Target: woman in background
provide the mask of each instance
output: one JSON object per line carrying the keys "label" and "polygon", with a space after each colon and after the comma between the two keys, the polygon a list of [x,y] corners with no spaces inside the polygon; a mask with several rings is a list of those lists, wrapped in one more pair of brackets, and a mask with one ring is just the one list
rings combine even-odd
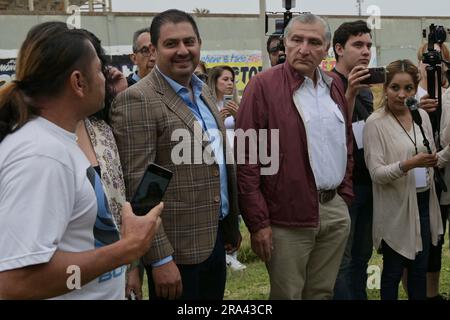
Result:
{"label": "woman in background", "polygon": [[233,146],[234,137],[235,119],[239,106],[239,100],[235,84],[235,77],[234,70],[228,66],[216,66],[209,70],[208,81],[208,85],[216,99],[216,105],[224,122],[227,133],[228,140],[231,146]]}

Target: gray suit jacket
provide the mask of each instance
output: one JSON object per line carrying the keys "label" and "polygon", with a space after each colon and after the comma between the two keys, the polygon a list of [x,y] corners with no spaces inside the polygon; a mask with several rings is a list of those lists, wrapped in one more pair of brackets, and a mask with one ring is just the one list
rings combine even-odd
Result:
{"label": "gray suit jacket", "polygon": [[[164,196],[164,210],[161,216],[162,226],[153,241],[151,249],[144,257],[144,263],[149,264],[173,254],[176,264],[198,264],[207,259],[213,250],[218,230],[220,203],[220,180],[219,167],[216,163],[207,164],[203,161],[198,164],[173,164],[171,154],[181,147],[178,136],[171,138],[176,129],[185,129],[193,139],[183,139],[184,146],[188,146],[190,150],[195,151],[194,143],[203,151],[209,148],[208,142],[202,140],[202,130],[194,130],[194,123],[198,124],[194,115],[155,67],[149,75],[117,96],[111,108],[111,125],[116,138],[122,164],[127,193],[127,200],[130,201],[148,165],[152,162],[167,168],[173,172],[173,177]],[[236,245],[239,238],[236,173],[234,164],[227,164],[230,210],[228,216],[222,222],[224,242]],[[214,99],[208,87],[203,86],[202,97],[214,116],[226,144],[226,135],[224,126],[214,102]],[[232,156],[231,150],[227,157]]]}

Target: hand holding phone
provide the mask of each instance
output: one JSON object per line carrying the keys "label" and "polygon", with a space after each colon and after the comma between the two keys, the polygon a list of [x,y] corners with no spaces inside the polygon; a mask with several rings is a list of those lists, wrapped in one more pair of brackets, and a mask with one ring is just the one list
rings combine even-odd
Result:
{"label": "hand holding phone", "polygon": [[132,199],[131,204],[134,214],[141,216],[147,214],[150,210],[161,202],[164,194],[172,177],[173,173],[169,170],[155,164],[151,163],[146,170]]}
{"label": "hand holding phone", "polygon": [[226,105],[228,101],[233,101],[233,95],[224,95],[224,100],[223,104],[224,106]]}
{"label": "hand holding phone", "polygon": [[370,77],[360,82],[362,84],[378,84],[385,83],[386,79],[386,69],[383,67],[376,67],[374,68],[368,68],[370,76]]}
{"label": "hand holding phone", "polygon": [[231,95],[224,95],[224,102],[222,111],[225,110],[228,115],[226,116],[231,116],[236,117],[236,116],[239,106],[233,99],[233,96]]}

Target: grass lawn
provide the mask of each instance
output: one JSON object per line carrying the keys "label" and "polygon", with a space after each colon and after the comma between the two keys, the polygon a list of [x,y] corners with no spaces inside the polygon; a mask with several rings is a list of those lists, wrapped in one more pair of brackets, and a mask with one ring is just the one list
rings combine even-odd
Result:
{"label": "grass lawn", "polygon": [[[261,262],[251,250],[249,238],[249,234],[245,226],[241,223],[241,230],[243,237],[242,245],[238,257],[240,261],[246,264],[247,268],[242,271],[232,271],[228,269],[227,274],[227,280],[224,300],[264,300],[268,299],[269,291],[269,278],[264,263]],[[449,297],[450,291],[450,253],[448,247],[448,233],[445,240],[443,252],[441,276],[440,287],[441,285],[441,293],[445,296]],[[380,271],[382,267],[382,256],[374,252],[368,265],[378,266]],[[369,300],[380,300],[379,290],[375,289],[367,289]],[[147,280],[144,279],[143,291],[145,296],[144,299],[148,299]],[[399,293],[400,299],[406,299],[406,295],[400,284]]]}
{"label": "grass lawn", "polygon": [[[258,300],[268,298],[269,290],[269,281],[267,272],[264,265],[251,251],[249,240],[249,235],[245,227],[242,228],[243,237],[243,241],[241,249],[239,253],[239,260],[247,265],[247,269],[235,272],[228,270],[226,290],[225,295],[225,299],[235,299],[239,300],[252,299]],[[448,235],[447,233],[443,250],[440,286],[440,290],[443,295],[449,297],[450,289],[450,253],[448,247]],[[382,256],[378,254],[374,251],[371,259],[368,265],[378,266],[381,273],[382,268]],[[370,300],[380,300],[379,289],[371,289],[367,291]],[[400,284],[399,293],[400,299],[407,299],[406,294]],[[372,272],[369,277],[374,274]],[[374,275],[371,279],[375,279]]]}

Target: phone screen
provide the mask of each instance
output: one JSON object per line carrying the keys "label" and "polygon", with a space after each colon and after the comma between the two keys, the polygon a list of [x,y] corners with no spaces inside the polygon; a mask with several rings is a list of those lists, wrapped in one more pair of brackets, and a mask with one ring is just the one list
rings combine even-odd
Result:
{"label": "phone screen", "polygon": [[160,203],[166,190],[172,176],[172,172],[155,164],[150,164],[145,172],[143,177],[132,199],[131,204],[133,211],[136,215],[145,215],[154,207]]}

